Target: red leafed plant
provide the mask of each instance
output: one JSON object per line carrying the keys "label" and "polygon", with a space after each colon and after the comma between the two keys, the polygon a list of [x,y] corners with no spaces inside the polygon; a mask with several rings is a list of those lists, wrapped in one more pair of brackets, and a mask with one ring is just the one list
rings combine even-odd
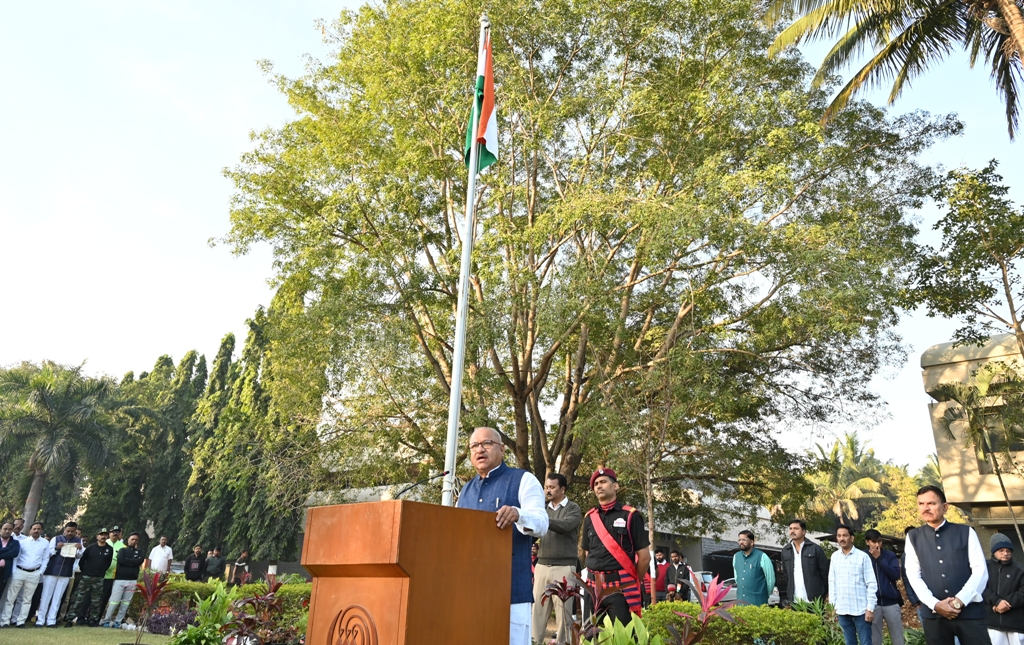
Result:
{"label": "red leafed plant", "polygon": [[[600,607],[605,598],[621,592],[621,588],[615,585],[604,588],[604,574],[594,571],[595,581],[584,581],[578,574],[573,574],[577,581],[578,585],[570,585],[565,576],[561,582],[553,582],[547,585],[541,599],[542,605],[553,596],[558,598],[563,602],[570,599],[580,599],[586,596],[591,607],[596,608]],[[572,625],[572,645],[580,645],[583,639],[594,639],[601,631],[600,623],[596,619],[597,613],[594,610],[586,621],[573,620]]]}
{"label": "red leafed plant", "polygon": [[273,642],[279,642],[276,637],[283,634],[277,634],[274,625],[275,618],[283,609],[282,600],[275,595],[282,585],[274,575],[267,575],[266,580],[268,589],[266,594],[259,594],[235,601],[232,607],[233,619],[221,627],[221,631],[228,637],[228,642],[239,643],[263,643],[269,639]]}
{"label": "red leafed plant", "polygon": [[136,634],[135,645],[139,645],[149,619],[155,606],[168,583],[168,578],[157,571],[143,571],[142,576],[142,581],[137,583],[137,590],[142,597],[143,605]]}
{"label": "red leafed plant", "polygon": [[732,615],[727,611],[737,604],[737,601],[722,602],[732,587],[719,582],[716,575],[708,586],[706,593],[702,592],[700,584],[694,584],[695,580],[686,582],[694,592],[701,610],[697,618],[681,612],[672,612],[684,620],[681,630],[674,625],[667,625],[666,629],[671,633],[673,645],[691,645],[701,642],[706,635],[708,624],[715,615],[734,624],[740,620]]}

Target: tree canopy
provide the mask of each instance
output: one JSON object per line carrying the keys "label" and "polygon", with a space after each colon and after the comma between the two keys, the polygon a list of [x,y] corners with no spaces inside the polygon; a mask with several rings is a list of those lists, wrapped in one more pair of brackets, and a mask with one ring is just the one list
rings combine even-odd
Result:
{"label": "tree canopy", "polygon": [[[503,160],[481,175],[479,243],[475,249],[462,427],[497,426],[517,464],[541,474],[557,470],[570,477],[613,455],[599,433],[604,405],[632,380],[676,360],[695,382],[728,383],[731,410],[710,410],[701,424],[710,432],[725,432],[731,422],[833,417],[839,401],[868,403],[864,384],[880,365],[902,354],[892,333],[916,231],[908,218],[936,179],[916,156],[933,142],[960,130],[956,120],[914,115],[894,119],[867,104],[855,104],[825,130],[818,122],[828,103],[825,90],[810,88],[811,70],[792,52],[769,60],[764,53],[772,39],[751,2],[734,0],[711,7],[676,0],[565,3],[506,0],[489,4]],[[478,5],[449,0],[436,3],[391,1],[344,14],[336,25],[335,55],[298,78],[274,77],[298,114],[293,122],[255,134],[255,148],[227,173],[236,187],[227,242],[239,253],[262,241],[274,248],[277,284],[305,296],[298,317],[330,337],[329,343],[282,335],[282,343],[327,365],[330,418],[320,432],[333,449],[333,467],[354,485],[379,484],[442,468],[465,175],[461,148],[473,72]],[[751,465],[776,448],[749,443]]]}

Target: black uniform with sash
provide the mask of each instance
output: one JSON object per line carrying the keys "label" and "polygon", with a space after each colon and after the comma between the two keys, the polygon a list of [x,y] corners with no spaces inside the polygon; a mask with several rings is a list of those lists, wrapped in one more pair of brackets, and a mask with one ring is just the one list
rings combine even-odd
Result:
{"label": "black uniform with sash", "polygon": [[616,501],[610,508],[594,507],[584,517],[584,547],[587,551],[586,564],[590,580],[596,580],[598,572],[603,576],[603,588],[618,587],[622,593],[608,596],[597,609],[599,615],[603,613],[626,624],[630,621],[630,612],[639,615],[641,611],[642,599],[635,563],[637,550],[648,548],[650,544],[642,515],[635,509]]}

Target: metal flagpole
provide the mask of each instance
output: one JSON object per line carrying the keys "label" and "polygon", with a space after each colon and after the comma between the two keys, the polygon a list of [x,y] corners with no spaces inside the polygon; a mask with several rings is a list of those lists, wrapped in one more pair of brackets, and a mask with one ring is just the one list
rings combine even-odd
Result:
{"label": "metal flagpole", "polygon": [[[468,311],[469,285],[472,252],[476,227],[475,220],[476,179],[478,171],[480,143],[476,139],[480,116],[474,89],[472,116],[470,125],[473,142],[470,149],[469,172],[466,202],[465,225],[462,244],[462,253],[453,359],[445,460],[445,469],[449,474],[443,478],[442,506],[454,506],[455,461],[458,448],[458,439]],[[484,45],[490,25],[486,15],[482,14],[480,18],[480,34],[477,75],[474,82],[485,74],[486,63]]]}

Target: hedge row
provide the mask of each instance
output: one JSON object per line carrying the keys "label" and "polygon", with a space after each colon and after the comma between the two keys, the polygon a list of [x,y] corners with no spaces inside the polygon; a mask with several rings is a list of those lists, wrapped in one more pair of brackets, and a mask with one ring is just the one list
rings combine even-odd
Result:
{"label": "hedge row", "polygon": [[[715,616],[709,624],[708,633],[703,642],[713,645],[748,645],[757,641],[768,645],[806,645],[820,642],[825,636],[824,626],[815,615],[761,606],[738,605],[729,612],[738,619],[737,623],[731,623]],[[666,625],[671,624],[682,625],[684,619],[672,613],[676,611],[696,617],[700,611],[700,606],[693,602],[659,602],[643,611],[643,620],[652,635],[669,636]]]}

